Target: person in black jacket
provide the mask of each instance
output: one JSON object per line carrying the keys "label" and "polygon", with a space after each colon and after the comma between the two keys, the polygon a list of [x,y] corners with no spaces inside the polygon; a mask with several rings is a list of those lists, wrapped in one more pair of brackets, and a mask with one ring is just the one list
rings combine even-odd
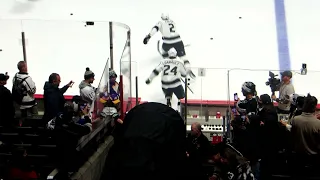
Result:
{"label": "person in black jacket", "polygon": [[14,121],[15,111],[13,99],[12,95],[9,89],[8,90],[5,86],[7,83],[7,79],[8,81],[9,77],[6,72],[6,74],[0,74],[0,100],[1,98],[0,105],[0,125],[3,126],[9,126],[13,125]]}
{"label": "person in black jacket", "polygon": [[189,173],[191,173],[190,175],[191,179],[197,179],[201,180],[202,179],[206,179],[205,172],[204,174],[202,164],[207,162],[209,157],[208,154],[210,144],[208,139],[202,132],[201,124],[200,124],[196,122],[191,125],[191,132],[187,138],[187,152],[186,152],[188,159],[190,169]]}
{"label": "person in black jacket", "polygon": [[62,88],[58,89],[61,81],[59,74],[55,73],[52,73],[49,77],[49,81],[45,82],[44,89],[44,114],[43,119],[45,120],[45,124],[47,122],[58,115],[59,112],[60,114],[63,110],[65,102],[66,102],[63,95],[68,89],[68,88],[73,86],[73,81],[71,81],[66,85]]}
{"label": "person in black jacket", "polygon": [[269,175],[268,175],[271,170],[270,168],[275,165],[274,164],[277,153],[279,149],[280,138],[279,137],[280,128],[279,127],[277,111],[273,104],[271,100],[271,98],[268,94],[264,94],[260,96],[259,101],[259,107],[261,108],[258,114],[259,120],[260,120],[261,132],[261,138],[260,142],[261,146],[261,163],[260,167],[261,171],[261,178],[264,179],[270,179]]}

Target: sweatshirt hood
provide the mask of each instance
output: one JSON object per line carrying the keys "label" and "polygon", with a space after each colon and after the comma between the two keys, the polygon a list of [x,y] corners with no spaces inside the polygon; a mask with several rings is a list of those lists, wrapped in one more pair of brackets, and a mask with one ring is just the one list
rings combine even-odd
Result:
{"label": "sweatshirt hood", "polygon": [[43,86],[44,91],[51,91],[57,88],[59,88],[54,85],[55,84],[50,83],[47,81],[46,83],[45,81],[44,88]]}
{"label": "sweatshirt hood", "polygon": [[88,83],[84,81],[83,81],[79,84],[79,88],[82,89],[86,87],[86,86],[90,86],[91,88],[91,84]]}

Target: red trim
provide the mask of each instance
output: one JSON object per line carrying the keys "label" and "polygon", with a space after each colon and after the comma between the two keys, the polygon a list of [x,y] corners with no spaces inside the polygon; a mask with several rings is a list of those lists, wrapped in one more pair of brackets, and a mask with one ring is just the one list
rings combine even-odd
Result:
{"label": "red trim", "polygon": [[[34,95],[35,99],[43,99],[43,95],[41,94],[36,94]],[[67,100],[71,100],[73,96],[74,95],[64,95],[64,98]]]}
{"label": "red trim", "polygon": [[[209,105],[224,106],[228,106],[228,101],[220,100],[202,100],[192,99],[188,99],[187,102],[188,104],[193,105],[201,105],[199,104],[205,105]],[[41,94],[36,94],[35,97],[37,99],[43,99],[43,95]],[[71,95],[64,95],[65,99],[70,100],[71,100],[73,96]],[[230,101],[230,104],[231,106],[234,105],[234,101]],[[186,100],[182,99],[181,101],[184,105],[185,101]],[[318,104],[317,107],[317,109],[320,109],[320,104]],[[140,105],[142,103],[146,103],[144,102],[140,102]],[[277,106],[277,103],[275,103],[275,106]],[[140,97],[139,100],[140,101]]]}

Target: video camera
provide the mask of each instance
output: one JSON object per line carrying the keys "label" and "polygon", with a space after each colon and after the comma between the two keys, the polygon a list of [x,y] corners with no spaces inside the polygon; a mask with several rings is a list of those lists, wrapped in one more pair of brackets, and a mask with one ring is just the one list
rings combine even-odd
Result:
{"label": "video camera", "polygon": [[276,75],[270,71],[269,72],[269,77],[270,77],[266,83],[264,83],[268,86],[270,86],[272,94],[273,96],[275,93],[275,91],[278,91],[278,88],[281,83],[281,80],[279,78],[275,78],[279,75]]}

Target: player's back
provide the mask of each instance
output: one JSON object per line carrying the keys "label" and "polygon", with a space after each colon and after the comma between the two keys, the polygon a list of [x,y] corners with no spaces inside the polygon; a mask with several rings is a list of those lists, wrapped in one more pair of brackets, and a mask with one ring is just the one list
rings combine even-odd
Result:
{"label": "player's back", "polygon": [[171,88],[176,87],[181,84],[180,79],[182,77],[186,77],[186,70],[183,64],[177,59],[165,59],[161,62],[163,65],[162,79],[161,77],[163,87]]}
{"label": "player's back", "polygon": [[163,37],[166,38],[175,38],[180,36],[178,32],[177,33],[177,28],[175,22],[169,19],[170,20],[163,20],[159,22],[161,24],[160,31],[161,32]]}

